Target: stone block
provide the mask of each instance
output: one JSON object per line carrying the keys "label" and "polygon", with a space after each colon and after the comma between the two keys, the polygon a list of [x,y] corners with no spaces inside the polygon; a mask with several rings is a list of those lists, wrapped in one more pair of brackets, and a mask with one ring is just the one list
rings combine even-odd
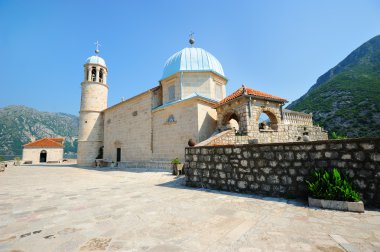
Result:
{"label": "stone block", "polygon": [[351,155],[352,154],[343,154],[341,157],[341,159],[346,160],[350,160],[352,158]]}
{"label": "stone block", "polygon": [[269,166],[274,167],[276,167],[278,163],[277,161],[273,160],[271,161],[269,161]]}
{"label": "stone block", "polygon": [[314,159],[312,160],[317,159],[321,159],[322,157],[322,153],[320,152],[310,152],[309,154],[311,159]]}
{"label": "stone block", "polygon": [[231,172],[232,171],[232,167],[231,164],[223,164],[223,168],[225,172]]}
{"label": "stone block", "polygon": [[318,144],[320,145],[315,145],[315,149],[318,150],[325,150],[326,148],[326,144]]}
{"label": "stone block", "polygon": [[259,159],[261,160],[257,160],[256,165],[258,167],[263,167],[267,165],[267,161],[265,160]]}
{"label": "stone block", "polygon": [[250,184],[249,188],[252,190],[257,190],[259,188],[259,184],[257,183],[254,183]]}
{"label": "stone block", "polygon": [[228,156],[224,155],[221,155],[220,157],[220,161],[224,163],[227,162],[228,162]]}
{"label": "stone block", "polygon": [[296,155],[296,159],[299,160],[307,160],[308,158],[307,152],[297,152]]}
{"label": "stone block", "polygon": [[363,148],[361,149],[368,150],[372,150],[376,147],[375,146],[374,144],[366,143],[362,143],[359,145]]}
{"label": "stone block", "polygon": [[282,168],[286,168],[291,166],[291,163],[287,161],[281,161],[283,162],[279,162],[279,164]]}
{"label": "stone block", "polygon": [[272,168],[266,167],[260,169],[263,173],[268,174],[272,172]]}
{"label": "stone block", "polygon": [[233,153],[238,154],[242,153],[241,152],[241,149],[239,148],[233,148]]}
{"label": "stone block", "polygon": [[268,183],[273,184],[277,184],[279,183],[279,179],[277,175],[270,175],[269,177],[268,175],[267,181]]}
{"label": "stone block", "polygon": [[275,155],[274,154],[273,152],[264,152],[263,155],[264,158],[269,160],[273,160]]}
{"label": "stone block", "polygon": [[208,152],[208,149],[206,148],[202,148],[201,150],[201,154],[204,155],[210,154]]}
{"label": "stone block", "polygon": [[293,160],[294,159],[294,155],[293,152],[285,152],[284,155],[284,159],[287,160]]}
{"label": "stone block", "polygon": [[207,167],[206,163],[199,163],[198,161],[197,166],[197,168],[202,169],[206,169]]}
{"label": "stone block", "polygon": [[264,182],[266,180],[265,176],[261,175],[258,175],[256,178],[256,180],[260,182]]}
{"label": "stone block", "polygon": [[285,185],[290,185],[292,182],[292,178],[289,176],[284,176],[280,179],[282,179],[282,184]]}
{"label": "stone block", "polygon": [[376,165],[372,162],[366,162],[364,166],[366,169],[371,169],[372,170],[376,169]]}
{"label": "stone block", "polygon": [[251,182],[254,181],[254,176],[252,175],[246,175],[247,180]]}
{"label": "stone block", "polygon": [[245,181],[238,181],[238,185],[237,183],[238,188],[243,189],[245,189],[247,186],[247,182]]}
{"label": "stone block", "polygon": [[246,167],[248,166],[248,161],[246,160],[241,160],[240,162],[241,166]]}
{"label": "stone block", "polygon": [[259,152],[252,152],[252,157],[256,159],[260,157],[261,153]]}
{"label": "stone block", "polygon": [[276,152],[276,159],[280,161],[283,159],[283,154],[279,152]]}
{"label": "stone block", "polygon": [[248,151],[243,151],[243,156],[245,159],[249,159],[251,157],[251,153]]}
{"label": "stone block", "polygon": [[291,168],[290,170],[289,168],[289,174],[293,176],[294,175],[296,174],[296,170]]}
{"label": "stone block", "polygon": [[215,169],[219,170],[223,170],[223,164],[221,163],[219,163],[215,165]]}
{"label": "stone block", "polygon": [[340,143],[332,143],[329,145],[330,149],[337,150],[343,149],[342,148],[342,144]]}
{"label": "stone block", "polygon": [[370,155],[370,159],[376,162],[379,162],[380,160],[380,153],[373,153]]}
{"label": "stone block", "polygon": [[365,155],[363,151],[357,151],[359,152],[355,152],[354,155],[355,160],[362,161],[364,161],[365,157]]}
{"label": "stone block", "polygon": [[368,178],[372,177],[372,172],[368,170],[361,170],[356,174],[360,175],[358,176],[364,178]]}
{"label": "stone block", "polygon": [[304,177],[302,176],[297,176],[296,179],[297,182],[303,182],[304,181]]}
{"label": "stone block", "polygon": [[271,186],[266,184],[262,184],[261,187],[262,190],[266,192],[270,192],[271,190]]}
{"label": "stone block", "polygon": [[334,159],[338,157],[339,155],[339,153],[334,151],[326,151],[324,154],[325,157],[330,159]]}
{"label": "stone block", "polygon": [[359,146],[355,143],[347,143],[345,144],[345,148],[347,148],[349,150],[357,149],[358,147]]}

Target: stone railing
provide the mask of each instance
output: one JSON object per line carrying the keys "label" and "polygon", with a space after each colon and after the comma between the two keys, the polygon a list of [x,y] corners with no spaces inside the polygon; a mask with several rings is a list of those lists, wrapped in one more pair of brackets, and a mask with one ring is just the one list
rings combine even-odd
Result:
{"label": "stone railing", "polygon": [[308,114],[300,112],[293,111],[291,110],[283,109],[282,114],[283,118],[283,122],[284,124],[301,125],[307,125],[311,126],[313,125],[312,118],[312,114]]}
{"label": "stone railing", "polygon": [[363,138],[364,139],[329,140],[309,142],[241,145],[209,146],[194,147],[186,148],[186,173],[186,185],[196,187],[204,187],[223,190],[286,197],[306,197],[307,193],[305,180],[307,180],[310,173],[316,169],[336,167],[346,174],[363,196],[364,204],[380,207],[380,138]]}

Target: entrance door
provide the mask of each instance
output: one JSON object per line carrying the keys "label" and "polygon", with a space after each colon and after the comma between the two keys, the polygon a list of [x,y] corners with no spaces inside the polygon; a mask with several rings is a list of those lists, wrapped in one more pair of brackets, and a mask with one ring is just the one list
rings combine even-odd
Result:
{"label": "entrance door", "polygon": [[121,148],[117,148],[117,160],[115,161],[120,162],[121,160]]}
{"label": "entrance door", "polygon": [[40,154],[40,163],[45,163],[47,159],[47,152],[44,150],[42,150]]}

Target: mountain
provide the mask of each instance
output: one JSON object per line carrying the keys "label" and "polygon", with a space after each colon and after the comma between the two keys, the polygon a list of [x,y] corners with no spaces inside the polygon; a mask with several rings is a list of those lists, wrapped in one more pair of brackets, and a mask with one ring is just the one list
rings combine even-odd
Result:
{"label": "mountain", "polygon": [[380,35],[371,39],[352,52],[342,61],[337,65],[318,78],[317,82],[311,87],[307,93],[297,100],[290,104],[287,108],[292,110],[313,113],[313,118],[315,122],[329,131],[329,133],[335,132],[339,135],[351,137],[367,137],[380,136]]}
{"label": "mountain", "polygon": [[78,117],[73,115],[62,113],[41,112],[35,109],[24,106],[17,105],[0,108],[0,156],[9,159],[13,158],[15,156],[22,156],[22,145],[35,140],[46,137],[65,137],[64,150],[65,154],[75,154],[77,150],[77,134],[79,122]]}

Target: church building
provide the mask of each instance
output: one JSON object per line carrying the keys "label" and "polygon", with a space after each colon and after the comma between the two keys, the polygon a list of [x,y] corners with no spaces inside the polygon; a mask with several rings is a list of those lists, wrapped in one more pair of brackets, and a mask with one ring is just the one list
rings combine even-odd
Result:
{"label": "church building", "polygon": [[[104,59],[98,56],[99,50],[95,51],[96,55],[89,57],[84,66],[84,79],[81,84],[82,88],[78,139],[78,165],[94,165],[95,159],[100,158],[108,162],[113,162],[124,167],[168,167],[173,158],[184,159],[184,148],[188,146],[189,139],[202,144],[226,144],[257,142],[272,142],[301,141],[307,126],[312,132],[310,140],[315,140],[327,138],[327,134],[320,128],[312,125],[311,115],[297,112],[293,113],[282,109],[285,99],[244,87],[227,97],[226,92],[227,79],[220,62],[212,54],[201,48],[194,47],[194,39],[190,38],[190,47],[185,48],[171,56],[165,63],[162,77],[159,81],[159,85],[110,107],[106,106],[109,86],[107,82],[108,69]],[[259,113],[267,113],[271,120],[260,129],[258,123]],[[292,140],[288,135],[288,130],[292,131]],[[297,125],[290,129],[289,124]]]}

